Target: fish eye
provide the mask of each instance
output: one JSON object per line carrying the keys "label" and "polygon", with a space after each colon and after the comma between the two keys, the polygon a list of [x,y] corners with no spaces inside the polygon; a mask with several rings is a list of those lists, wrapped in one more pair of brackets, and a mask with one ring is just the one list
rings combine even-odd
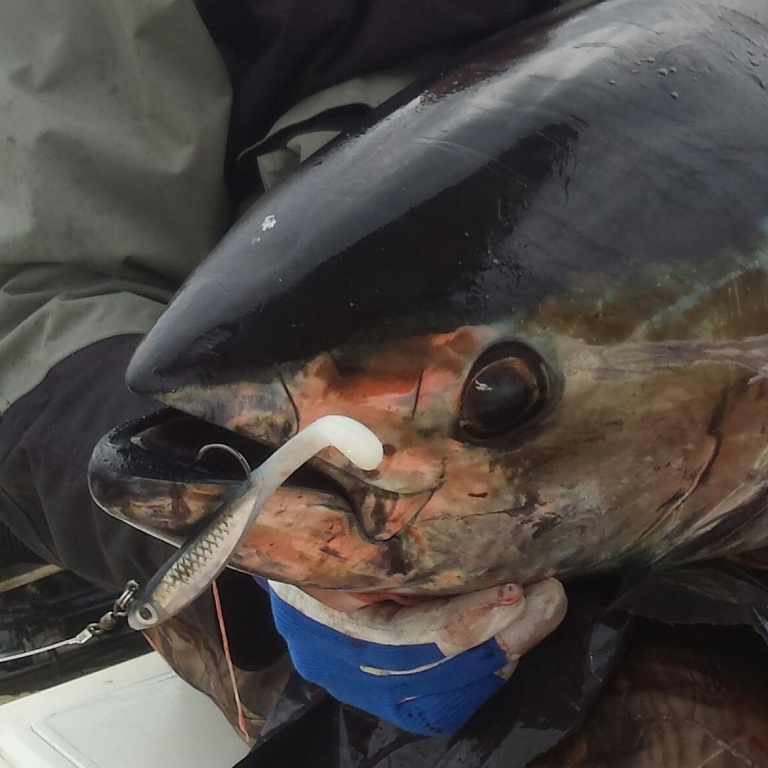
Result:
{"label": "fish eye", "polygon": [[539,413],[548,401],[551,381],[546,363],[535,351],[523,344],[507,342],[495,346],[483,353],[474,366],[465,384],[462,396],[458,424],[459,437],[470,442],[479,442],[502,437],[526,423]]}

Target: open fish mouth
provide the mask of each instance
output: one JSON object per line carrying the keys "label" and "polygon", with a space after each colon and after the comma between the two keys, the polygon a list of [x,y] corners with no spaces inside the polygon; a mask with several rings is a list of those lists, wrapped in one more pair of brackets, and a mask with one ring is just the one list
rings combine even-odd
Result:
{"label": "open fish mouth", "polygon": [[[375,520],[403,503],[414,516],[429,499],[432,492],[419,492],[410,497],[381,489],[318,457],[294,472],[271,498],[229,564],[234,568],[250,573],[316,587],[360,591],[390,589],[400,585],[404,570],[395,535],[381,533]],[[209,450],[199,455],[207,445],[224,445],[240,455],[250,467],[258,467],[274,452],[275,447],[171,408],[122,425],[105,436],[95,449],[89,470],[91,492],[98,505],[113,516],[159,539],[178,544],[199,529],[236,491],[244,480],[244,468],[226,450]],[[381,578],[388,571],[393,578]]]}

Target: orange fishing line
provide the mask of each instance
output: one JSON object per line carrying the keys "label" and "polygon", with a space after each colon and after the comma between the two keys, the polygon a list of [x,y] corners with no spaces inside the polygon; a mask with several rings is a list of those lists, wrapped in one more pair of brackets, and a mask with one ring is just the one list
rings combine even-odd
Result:
{"label": "orange fishing line", "polygon": [[236,705],[238,718],[238,726],[243,734],[247,742],[251,741],[246,726],[244,713],[240,699],[237,683],[231,657],[227,635],[218,590],[217,584],[214,580],[212,587],[217,616],[222,640],[223,648],[228,668],[234,695],[234,700]]}

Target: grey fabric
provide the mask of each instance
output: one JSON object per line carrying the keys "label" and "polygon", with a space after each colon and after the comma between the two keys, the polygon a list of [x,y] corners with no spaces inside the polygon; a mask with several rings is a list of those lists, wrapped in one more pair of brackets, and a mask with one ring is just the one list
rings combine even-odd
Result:
{"label": "grey fabric", "polygon": [[[0,0],[0,224],[0,413],[40,383],[51,368],[81,348],[113,336],[146,332],[160,315],[173,292],[225,232],[229,213],[222,172],[230,105],[230,87],[225,67],[191,0]],[[392,71],[354,79],[309,97],[276,122],[272,133],[347,103],[376,106],[410,83],[427,65],[422,61]],[[293,135],[286,146],[259,160],[266,188],[276,184],[337,134],[326,131]]]}
{"label": "grey fabric", "polygon": [[[415,81],[432,64],[432,59],[424,58],[407,66],[350,80],[312,95],[300,102],[278,119],[268,133],[266,139],[297,124],[307,122],[334,108],[354,104],[376,107]],[[275,186],[292,172],[302,163],[338,135],[338,131],[321,130],[290,136],[282,147],[261,155],[256,149],[258,167],[263,187],[268,190]],[[246,149],[243,156],[251,150]]]}
{"label": "grey fabric", "polygon": [[158,317],[172,292],[222,234],[229,215],[222,170],[230,107],[230,88],[226,70],[191,0],[0,0],[0,353],[0,412],[38,384],[53,365],[88,344],[119,334],[145,332]]}

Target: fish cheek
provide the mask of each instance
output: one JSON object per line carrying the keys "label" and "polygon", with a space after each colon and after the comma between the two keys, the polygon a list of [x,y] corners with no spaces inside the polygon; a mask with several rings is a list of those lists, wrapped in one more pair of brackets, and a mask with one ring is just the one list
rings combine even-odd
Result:
{"label": "fish cheek", "polygon": [[[602,382],[568,388],[557,412],[544,423],[540,432],[513,451],[487,453],[488,474],[485,496],[464,504],[467,513],[453,525],[455,534],[461,528],[464,542],[473,542],[465,561],[476,574],[504,573],[506,578],[526,580],[550,575],[578,575],[609,567],[641,541],[655,557],[654,542],[644,540],[662,516],[664,505],[691,485],[712,456],[712,438],[708,435],[709,419],[722,382],[699,383],[699,397],[691,396],[687,384],[673,387],[669,371],[639,380]],[[423,522],[436,527],[440,523],[433,504],[431,517]],[[469,471],[464,467],[464,485],[474,490]],[[446,509],[458,502],[455,497],[442,499]]]}
{"label": "fish cheek", "polygon": [[318,587],[359,590],[388,586],[390,572],[397,572],[398,568],[389,561],[390,549],[363,539],[343,508],[332,506],[332,500],[317,498],[310,492],[304,500],[299,491],[283,500],[278,493],[269,501],[247,533],[233,559],[235,565],[249,572],[292,583]]}
{"label": "fish cheek", "polygon": [[667,531],[681,525],[681,505],[702,481],[716,454],[717,444],[716,424],[721,410],[724,393],[734,386],[734,371],[725,366],[703,364],[672,370],[650,371],[640,379],[603,381],[598,387],[573,388],[564,399],[558,427],[549,433],[554,445],[560,438],[567,451],[549,462],[550,472],[559,478],[563,487],[579,488],[578,478],[591,479],[596,485],[602,506],[600,520],[594,534],[602,536],[606,554],[612,559],[629,550],[651,559],[664,555],[671,547]]}
{"label": "fish cheek", "polygon": [[747,379],[729,388],[710,426],[715,447],[712,459],[679,508],[679,526],[669,534],[675,557],[685,559],[720,556],[724,554],[749,552],[768,543],[768,521],[763,513],[768,483],[768,381]]}

